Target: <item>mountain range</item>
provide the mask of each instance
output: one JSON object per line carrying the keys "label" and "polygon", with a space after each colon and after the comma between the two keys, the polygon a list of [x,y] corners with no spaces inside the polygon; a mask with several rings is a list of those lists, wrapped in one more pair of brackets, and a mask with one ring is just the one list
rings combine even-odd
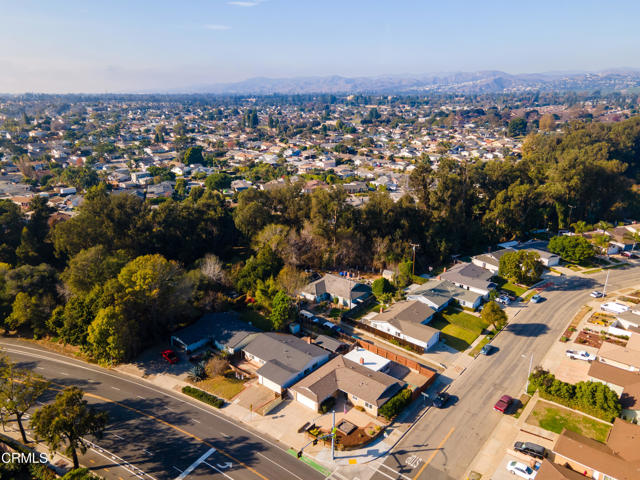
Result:
{"label": "mountain range", "polygon": [[390,75],[370,77],[318,76],[307,77],[275,78],[257,77],[238,82],[195,85],[185,88],[173,89],[163,93],[201,93],[251,95],[333,93],[337,94],[354,93],[372,93],[415,94],[432,92],[469,94],[474,93],[504,93],[528,91],[627,91],[640,87],[640,70],[628,69],[614,69],[600,72],[553,72],[526,74],[511,74],[499,71],[457,72],[422,75]]}

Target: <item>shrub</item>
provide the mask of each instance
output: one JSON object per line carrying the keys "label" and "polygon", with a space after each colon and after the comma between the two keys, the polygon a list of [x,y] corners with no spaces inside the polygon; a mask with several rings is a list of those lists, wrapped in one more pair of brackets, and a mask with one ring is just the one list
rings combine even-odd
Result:
{"label": "shrub", "polygon": [[221,376],[225,374],[229,368],[229,362],[226,358],[222,358],[219,356],[213,356],[207,361],[205,369],[207,374],[212,377]]}
{"label": "shrub", "polygon": [[320,406],[320,410],[322,414],[329,412],[334,406],[336,401],[334,397],[329,397],[323,401]]}
{"label": "shrub", "polygon": [[536,368],[529,378],[529,391],[534,392],[538,390],[541,397],[581,411],[609,422],[620,415],[621,407],[618,394],[609,387],[599,382],[579,382],[575,385],[560,381],[552,374],[540,368]]}
{"label": "shrub", "polygon": [[206,392],[202,390],[190,386],[186,386],[182,388],[182,393],[183,393],[196,399],[213,406],[217,408],[221,408],[225,404],[224,400]]}
{"label": "shrub", "polygon": [[388,420],[395,418],[411,401],[411,389],[405,388],[398,393],[383,405],[379,410],[379,414]]}
{"label": "shrub", "polygon": [[196,382],[204,380],[207,376],[207,373],[203,363],[198,363],[191,368],[188,374],[189,379]]}

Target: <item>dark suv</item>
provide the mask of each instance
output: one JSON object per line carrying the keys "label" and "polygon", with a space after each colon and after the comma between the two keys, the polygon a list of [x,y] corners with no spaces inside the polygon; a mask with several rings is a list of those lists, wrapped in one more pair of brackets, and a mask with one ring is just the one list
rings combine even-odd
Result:
{"label": "dark suv", "polygon": [[537,444],[529,442],[515,442],[514,446],[514,450],[525,454],[535,458],[542,459],[546,456],[546,452],[545,448]]}

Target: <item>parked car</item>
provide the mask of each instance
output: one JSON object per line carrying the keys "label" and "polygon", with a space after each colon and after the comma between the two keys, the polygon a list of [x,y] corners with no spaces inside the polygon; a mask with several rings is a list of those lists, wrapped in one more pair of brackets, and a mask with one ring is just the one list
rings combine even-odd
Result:
{"label": "parked car", "polygon": [[514,450],[519,452],[533,457],[538,459],[542,459],[546,457],[546,452],[545,448],[537,444],[530,442],[515,442],[514,446]]}
{"label": "parked car", "polygon": [[178,362],[178,358],[177,355],[174,350],[170,349],[166,349],[168,350],[164,350],[161,354],[163,359],[164,359],[170,364],[174,364]]}
{"label": "parked car", "polygon": [[490,355],[493,350],[493,346],[489,344],[485,344],[480,351],[480,354],[487,356]]}
{"label": "parked car", "polygon": [[566,356],[574,360],[582,360],[590,362],[594,361],[596,359],[596,355],[589,353],[588,352],[583,350],[579,351],[571,350],[566,350]]}
{"label": "parked car", "polygon": [[520,477],[524,479],[531,480],[535,478],[538,473],[530,467],[521,462],[512,461],[507,464],[506,469],[511,473]]}
{"label": "parked car", "polygon": [[511,301],[509,297],[505,295],[500,295],[496,300],[497,303],[507,306],[510,305]]}
{"label": "parked car", "polygon": [[600,291],[595,290],[591,292],[590,296],[594,298],[600,298],[604,297],[604,293]]}
{"label": "parked car", "polygon": [[494,406],[494,409],[499,412],[504,413],[506,412],[513,401],[513,398],[508,395],[503,395],[496,403]]}
{"label": "parked car", "polygon": [[438,408],[444,408],[450,397],[450,395],[446,392],[439,392],[433,401],[433,406],[437,407]]}
{"label": "parked car", "polygon": [[637,259],[638,257],[637,255],[629,251],[624,251],[620,254],[623,256],[632,259]]}
{"label": "parked car", "polygon": [[530,301],[533,303],[538,303],[543,300],[543,297],[539,294],[535,294],[531,297]]}

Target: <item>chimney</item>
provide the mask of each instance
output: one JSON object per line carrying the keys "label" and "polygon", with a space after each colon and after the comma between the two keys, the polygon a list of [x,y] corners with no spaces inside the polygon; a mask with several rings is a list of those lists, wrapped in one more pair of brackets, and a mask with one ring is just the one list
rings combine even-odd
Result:
{"label": "chimney", "polygon": [[444,267],[443,273],[446,273],[447,269],[447,267]]}
{"label": "chimney", "polygon": [[439,280],[441,280],[441,276],[439,274],[437,278]]}
{"label": "chimney", "polygon": [[360,364],[363,365],[364,365],[364,358],[362,357],[360,357]]}
{"label": "chimney", "polygon": [[311,336],[308,336],[307,339],[307,343],[312,344],[312,340]]}

